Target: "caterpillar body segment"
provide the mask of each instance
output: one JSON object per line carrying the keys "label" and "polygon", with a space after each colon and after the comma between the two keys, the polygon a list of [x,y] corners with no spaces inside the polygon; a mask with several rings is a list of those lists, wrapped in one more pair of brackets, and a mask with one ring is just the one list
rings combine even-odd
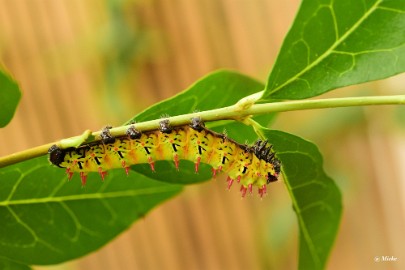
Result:
{"label": "caterpillar body segment", "polygon": [[108,127],[102,130],[99,141],[89,143],[76,148],[61,149],[55,145],[48,150],[51,163],[66,170],[69,180],[75,172],[80,174],[84,186],[89,172],[98,172],[103,180],[110,169],[119,168],[124,168],[128,175],[130,165],[148,163],[153,171],[155,170],[155,161],[164,160],[172,160],[179,171],[181,160],[188,160],[194,162],[197,173],[201,162],[211,165],[214,177],[217,173],[223,172],[228,174],[227,183],[229,189],[235,181],[241,184],[241,190],[242,196],[252,192],[253,186],[258,186],[259,196],[264,196],[267,190],[266,185],[277,180],[280,172],[280,163],[269,145],[265,142],[259,140],[252,146],[242,145],[222,134],[210,130],[206,128],[200,118],[193,118],[190,125],[171,127],[169,120],[162,120],[159,125],[159,129],[140,133],[133,125],[129,127],[125,136],[112,137]]}

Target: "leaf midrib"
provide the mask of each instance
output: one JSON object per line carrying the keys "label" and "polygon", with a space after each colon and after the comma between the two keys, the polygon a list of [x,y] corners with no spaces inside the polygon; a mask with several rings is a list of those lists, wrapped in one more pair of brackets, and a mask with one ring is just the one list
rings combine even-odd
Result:
{"label": "leaf midrib", "polygon": [[[301,225],[301,231],[309,249],[309,251],[314,261],[318,268],[321,264],[321,260],[318,253],[317,254],[316,249],[307,227],[306,223],[302,216],[301,212],[297,211],[296,213],[297,215],[298,221]],[[299,209],[299,205],[289,181],[285,181],[286,186],[295,209]],[[283,175],[286,179],[288,179],[287,174],[284,173],[284,169],[283,171],[282,169]],[[283,154],[283,152],[282,152],[278,154]]]}
{"label": "leaf midrib", "polygon": [[378,6],[383,0],[377,0],[375,4],[354,24],[353,25],[345,34],[341,36],[341,38],[336,40],[332,46],[321,55],[314,61],[299,72],[295,75],[282,84],[271,91],[270,90],[268,96],[275,93],[276,92],[283,88],[297,79],[302,75],[311,69],[322,61],[332,53],[337,46],[338,46],[361,25],[363,21],[369,17],[371,13],[372,13],[376,10]]}
{"label": "leaf midrib", "polygon": [[177,191],[179,189],[176,187],[162,187],[160,188],[156,187],[151,188],[147,188],[135,190],[130,190],[111,192],[101,193],[79,194],[63,196],[55,197],[34,198],[30,199],[12,200],[7,200],[0,202],[0,207],[8,206],[12,205],[37,204],[55,202],[60,202],[81,200],[104,199],[112,198],[127,197],[143,195],[171,192]]}

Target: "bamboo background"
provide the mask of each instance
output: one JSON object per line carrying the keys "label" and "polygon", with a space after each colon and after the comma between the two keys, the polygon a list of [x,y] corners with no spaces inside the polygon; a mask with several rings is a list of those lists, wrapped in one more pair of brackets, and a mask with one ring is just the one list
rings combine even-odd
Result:
{"label": "bamboo background", "polygon": [[[102,0],[13,0],[0,0],[0,61],[14,76],[23,90],[23,99],[11,124],[0,131],[0,155],[5,155],[31,147],[79,134],[86,129],[96,130],[108,124],[117,126],[145,108],[186,88],[203,75],[218,68],[230,68],[264,81],[275,59],[282,42],[292,22],[299,4],[298,0],[275,1],[269,0]],[[241,199],[237,191],[226,192],[224,179],[219,179],[199,185],[190,186],[179,196],[158,207],[102,249],[82,258],[56,266],[34,268],[37,269],[295,269],[297,261],[297,225],[288,194],[282,182],[271,185],[269,196],[262,200],[254,198]],[[324,156],[326,170],[336,181],[343,193],[344,211],[340,232],[327,269],[405,269],[405,170],[402,164],[405,159],[405,139],[403,126],[394,117],[405,114],[396,108],[387,106],[376,108],[357,108],[281,114],[274,127],[298,134],[317,143]],[[375,94],[398,94],[404,91],[404,76],[397,76],[391,79],[335,91],[327,96]],[[390,263],[374,263],[374,256],[397,256],[399,261]]]}

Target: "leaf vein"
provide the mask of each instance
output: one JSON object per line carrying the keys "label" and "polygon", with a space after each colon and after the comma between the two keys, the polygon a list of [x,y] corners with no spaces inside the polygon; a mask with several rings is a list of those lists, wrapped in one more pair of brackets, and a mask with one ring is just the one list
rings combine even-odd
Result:
{"label": "leaf vein", "polygon": [[8,200],[0,202],[0,206],[18,205],[27,204],[34,204],[54,202],[70,201],[81,200],[104,199],[122,197],[128,197],[159,193],[163,193],[176,191],[177,187],[155,187],[151,188],[146,188],[134,190],[128,190],[112,192],[102,193],[79,194],[62,196],[58,197],[48,197],[27,199],[13,200]]}

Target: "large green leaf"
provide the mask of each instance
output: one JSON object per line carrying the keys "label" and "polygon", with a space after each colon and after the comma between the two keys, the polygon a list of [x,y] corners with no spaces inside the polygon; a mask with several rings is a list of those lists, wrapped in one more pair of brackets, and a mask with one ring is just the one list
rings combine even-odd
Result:
{"label": "large green leaf", "polygon": [[8,75],[1,70],[0,71],[0,128],[6,126],[11,120],[13,116],[21,97],[21,93],[19,89],[18,84]]}
{"label": "large green leaf", "polygon": [[[148,120],[158,119],[163,115],[168,115],[172,116],[190,113],[196,111],[203,111],[233,105],[242,98],[248,95],[258,92],[264,88],[263,84],[244,75],[231,71],[221,70],[207,75],[199,80],[189,88],[181,93],[171,98],[165,100],[150,107],[136,116],[128,122],[135,121],[140,122]],[[188,184],[204,181],[210,179],[212,175],[209,166],[201,166],[197,175],[194,171],[194,166],[191,162],[183,161],[180,162],[180,170],[176,171],[173,162],[164,161],[156,162],[156,172],[151,172],[149,165],[144,164],[133,166],[133,169],[152,178],[166,182]],[[207,123],[207,126],[219,132],[223,132],[225,130],[229,137],[243,143],[247,140],[253,142],[257,137],[252,128],[235,121],[221,121],[220,123],[216,122],[212,124]],[[269,114],[253,118],[265,126],[273,119],[274,114]]]}
{"label": "large green leaf", "polygon": [[283,178],[291,197],[294,210],[297,216],[300,234],[299,263],[299,269],[311,269],[315,270],[324,268],[336,236],[340,220],[342,208],[341,194],[333,180],[327,176],[323,169],[322,157],[315,145],[296,136],[284,132],[276,131],[264,130],[265,137],[272,143],[277,156],[282,161],[282,170]]}
{"label": "large green leaf", "polygon": [[263,99],[300,99],[315,96],[336,88],[388,77],[405,71],[405,0],[365,0],[361,1],[343,0],[304,0],[298,13],[293,25],[284,42],[274,67],[269,77]]}
{"label": "large green leaf", "polygon": [[105,182],[101,181],[99,176],[94,173],[90,174],[85,188],[81,187],[78,174],[74,176],[71,182],[68,182],[64,170],[52,167],[44,156],[4,168],[0,172],[0,256],[25,264],[54,264],[82,256],[102,246],[128,227],[136,220],[142,217],[152,208],[178,193],[182,187],[152,180],[135,172],[131,172],[127,178],[124,170],[110,170]]}

